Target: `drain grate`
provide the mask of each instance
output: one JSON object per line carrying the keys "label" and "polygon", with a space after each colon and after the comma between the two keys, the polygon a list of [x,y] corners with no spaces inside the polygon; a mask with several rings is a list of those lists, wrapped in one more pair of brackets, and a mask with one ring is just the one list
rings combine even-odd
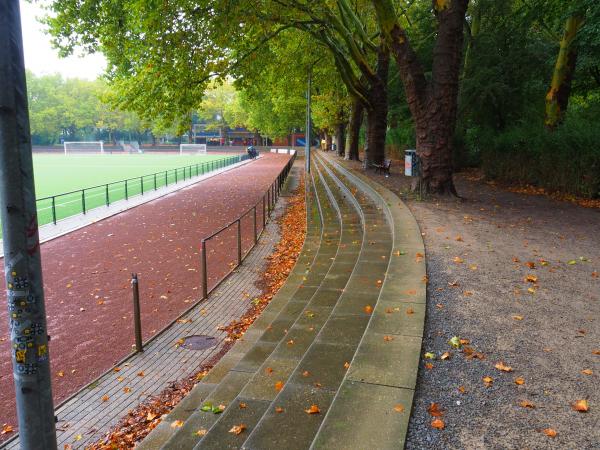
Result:
{"label": "drain grate", "polygon": [[181,344],[181,347],[191,350],[202,350],[210,348],[216,345],[218,341],[215,337],[206,335],[194,335],[183,338],[183,344]]}

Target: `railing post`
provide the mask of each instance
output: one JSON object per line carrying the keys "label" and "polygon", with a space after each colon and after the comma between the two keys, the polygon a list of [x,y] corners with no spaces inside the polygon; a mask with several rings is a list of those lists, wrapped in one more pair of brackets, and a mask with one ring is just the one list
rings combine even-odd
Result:
{"label": "railing post", "polygon": [[206,240],[202,240],[201,245],[202,272],[203,276],[202,283],[202,291],[203,299],[208,299],[208,284],[207,267]]}
{"label": "railing post", "polygon": [[154,180],[154,189],[156,192],[157,188],[157,175],[155,172],[153,176]]}
{"label": "railing post", "polygon": [[85,193],[85,189],[82,189],[82,199],[81,197],[82,203],[82,210],[83,214],[86,214],[86,210]]}
{"label": "railing post", "polygon": [[168,186],[168,171],[169,170],[165,171],[165,187]]}
{"label": "railing post", "polygon": [[139,285],[138,278],[137,274],[133,273],[131,281],[132,286],[133,302],[133,308],[134,312],[133,316],[134,320],[135,340],[136,350],[139,353],[143,352],[142,334],[141,327],[140,305],[139,292]]}
{"label": "railing post", "polygon": [[253,226],[254,244],[258,243],[257,242],[257,215],[256,204],[253,209]]}
{"label": "railing post", "polygon": [[53,222],[56,226],[57,220],[56,213],[55,198],[53,195],[52,200],[52,212]]}
{"label": "railing post", "polygon": [[263,231],[266,226],[266,195],[263,195],[262,202],[262,211],[263,227]]}
{"label": "railing post", "polygon": [[125,199],[128,200],[128,181],[126,178],[125,183]]}
{"label": "railing post", "polygon": [[108,207],[110,205],[109,192],[108,184],[106,184],[105,187],[105,194],[106,206]]}
{"label": "railing post", "polygon": [[178,180],[178,171],[179,170],[175,169],[175,184],[177,184]]}
{"label": "railing post", "polygon": [[237,220],[237,256],[238,266],[241,265],[242,261],[242,245],[241,224],[241,218]]}
{"label": "railing post", "polygon": [[140,187],[141,195],[145,194],[144,193],[143,181],[143,177],[144,176],[140,177]]}

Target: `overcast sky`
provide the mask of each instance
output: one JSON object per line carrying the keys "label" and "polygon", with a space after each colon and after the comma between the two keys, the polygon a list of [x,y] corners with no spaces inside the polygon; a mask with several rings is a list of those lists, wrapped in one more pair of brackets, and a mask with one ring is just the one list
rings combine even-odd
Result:
{"label": "overcast sky", "polygon": [[96,54],[83,57],[73,56],[64,59],[59,58],[57,50],[52,48],[49,36],[43,32],[45,28],[36,18],[44,16],[45,12],[39,3],[47,3],[47,0],[42,2],[38,0],[35,4],[20,0],[25,62],[26,68],[39,75],[59,73],[68,78],[79,78],[94,79],[103,73],[105,66],[105,61],[102,55]]}

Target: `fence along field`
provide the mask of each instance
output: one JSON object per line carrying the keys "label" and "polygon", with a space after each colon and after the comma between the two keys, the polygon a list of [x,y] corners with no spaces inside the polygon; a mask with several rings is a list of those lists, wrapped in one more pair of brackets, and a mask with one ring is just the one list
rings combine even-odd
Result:
{"label": "fence along field", "polygon": [[37,154],[33,155],[39,226],[45,225],[86,211],[168,185],[238,162],[242,155],[195,154],[191,155],[154,155],[150,154],[112,155],[106,153],[79,155]]}

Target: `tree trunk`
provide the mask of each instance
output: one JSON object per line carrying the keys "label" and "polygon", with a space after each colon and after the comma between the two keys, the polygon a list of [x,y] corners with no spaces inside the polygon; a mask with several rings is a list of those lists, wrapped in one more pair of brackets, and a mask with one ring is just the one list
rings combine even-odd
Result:
{"label": "tree trunk", "polygon": [[456,195],[452,177],[453,172],[452,159],[452,140],[455,131],[463,37],[463,25],[469,0],[456,0],[441,2],[437,0],[431,1],[438,21],[437,36],[433,51],[433,60],[431,82],[427,81],[424,70],[408,40],[405,30],[401,28],[391,0],[373,0],[378,22],[395,58],[405,90],[407,101],[415,124],[417,137],[417,153],[421,161],[420,185],[423,192]]}
{"label": "tree trunk", "polygon": [[326,151],[330,151],[332,147],[332,136],[327,132],[325,132],[326,147]]}
{"label": "tree trunk", "polygon": [[567,19],[563,36],[560,43],[560,48],[554,70],[550,89],[546,97],[545,124],[548,129],[553,130],[564,121],[568,105],[570,95],[572,80],[575,72],[577,59],[577,49],[574,42],[578,31],[581,27],[584,21],[583,15],[575,14]]}
{"label": "tree trunk", "polygon": [[378,50],[377,73],[377,79],[372,82],[371,88],[369,94],[369,100],[372,106],[367,109],[367,141],[365,153],[365,167],[368,168],[372,164],[383,164],[385,157],[385,145],[387,130],[387,115],[388,111],[387,90],[387,84],[388,78],[390,57],[388,48],[383,46]]}
{"label": "tree trunk", "polygon": [[341,122],[337,124],[335,138],[336,136],[336,141],[335,141],[337,153],[340,157],[344,157],[345,151],[345,139],[346,123]]}
{"label": "tree trunk", "polygon": [[353,101],[349,123],[349,129],[348,129],[346,146],[345,159],[359,161],[359,139],[360,129],[362,124],[364,107],[361,101],[355,98]]}

